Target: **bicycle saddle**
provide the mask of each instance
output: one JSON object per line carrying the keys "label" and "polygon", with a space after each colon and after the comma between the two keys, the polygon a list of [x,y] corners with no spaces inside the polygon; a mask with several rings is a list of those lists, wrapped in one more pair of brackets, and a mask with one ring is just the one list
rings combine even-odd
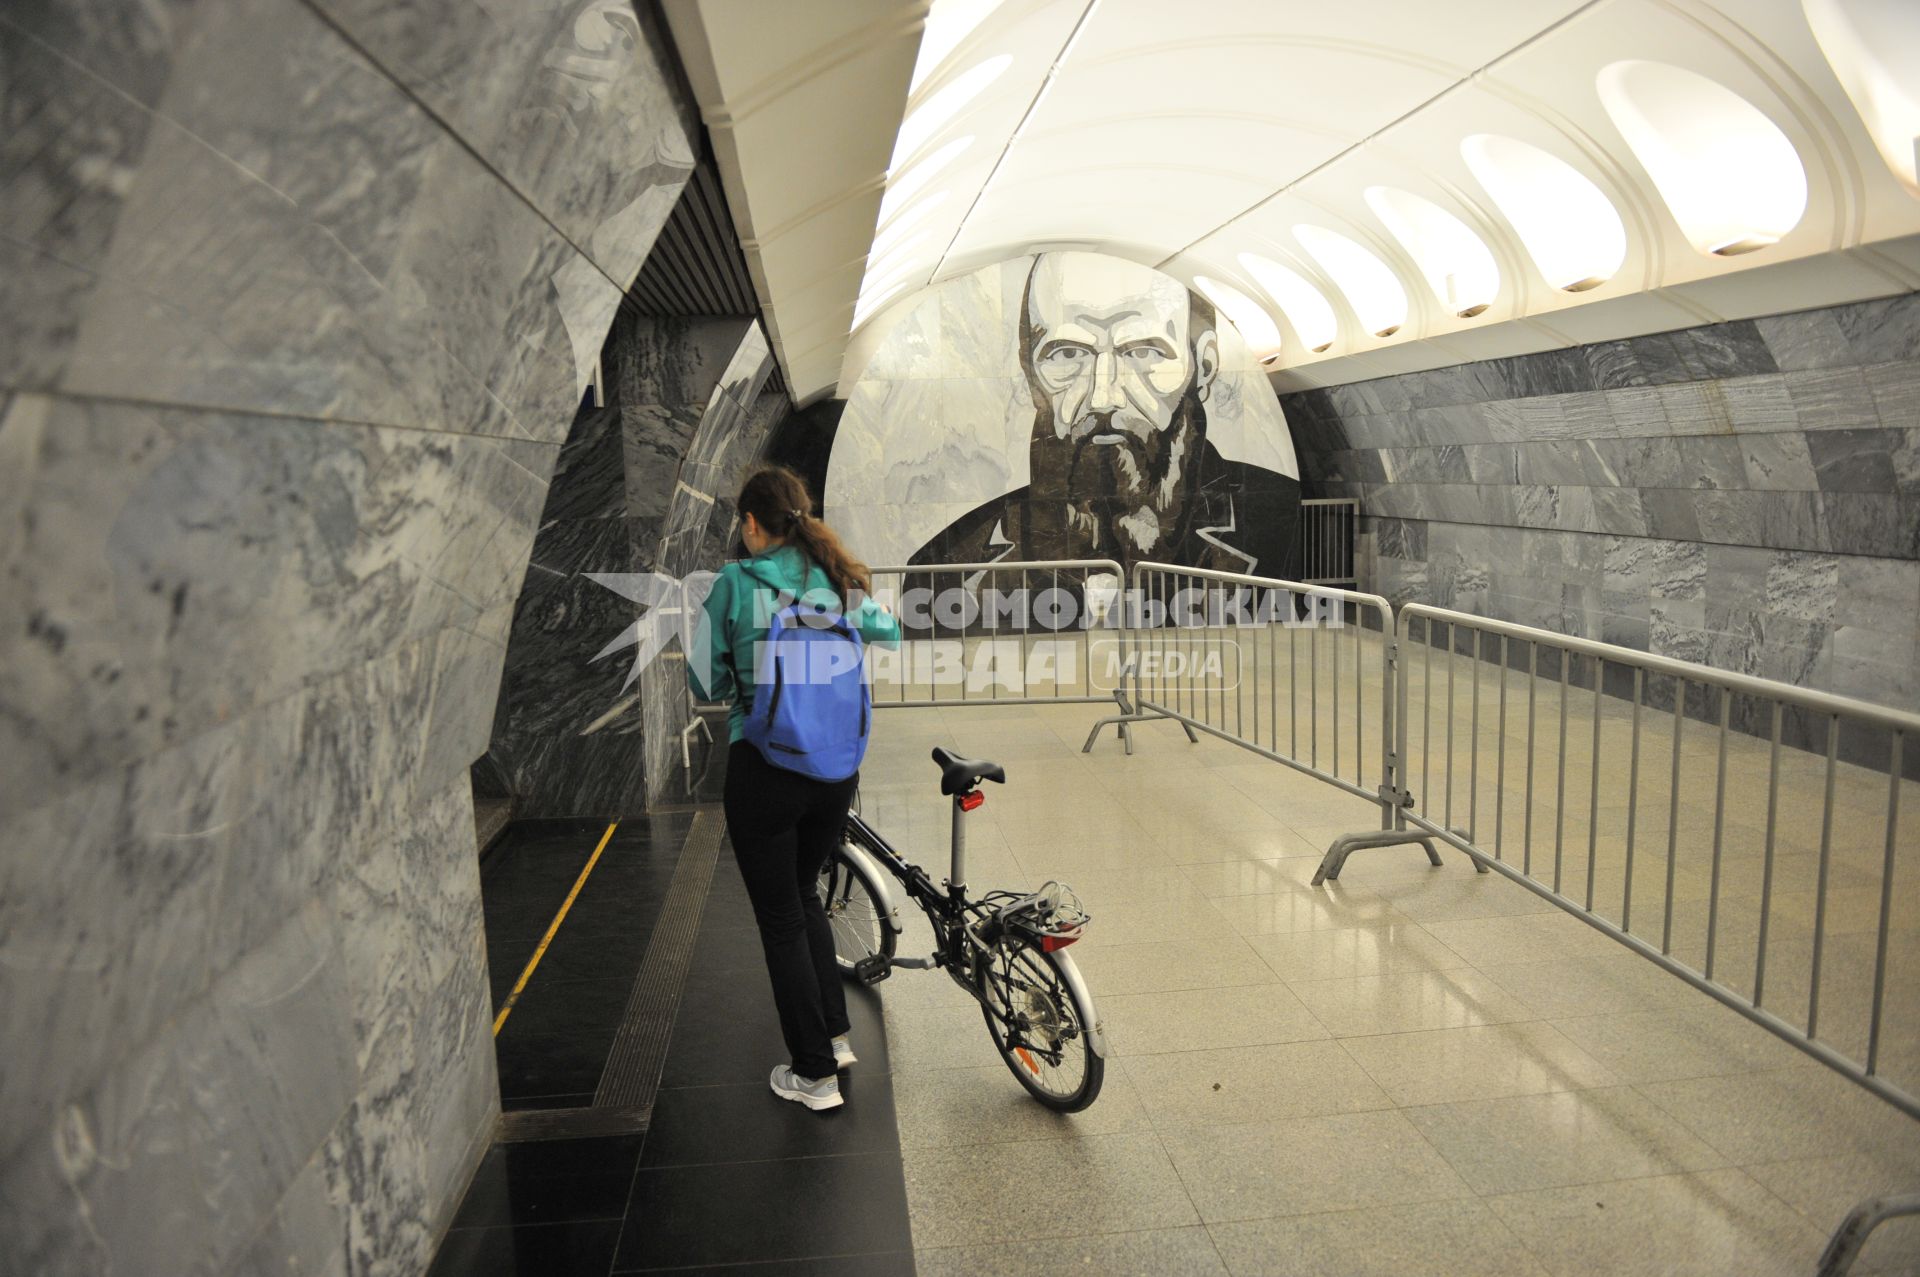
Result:
{"label": "bicycle saddle", "polygon": [[961,758],[945,748],[935,747],[930,755],[942,770],[941,793],[948,796],[964,792],[983,779],[1001,783],[1006,782],[1003,766],[990,761]]}

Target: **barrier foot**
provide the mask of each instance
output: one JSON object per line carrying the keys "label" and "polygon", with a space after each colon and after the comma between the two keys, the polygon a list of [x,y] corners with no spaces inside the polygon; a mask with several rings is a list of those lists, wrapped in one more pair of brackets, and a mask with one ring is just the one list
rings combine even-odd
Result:
{"label": "barrier foot", "polygon": [[[1170,715],[1158,712],[1133,712],[1104,717],[1098,720],[1092,727],[1082,749],[1082,753],[1090,753],[1102,730],[1109,725],[1115,726],[1129,756],[1134,752],[1131,725],[1142,722],[1169,719]],[[1182,726],[1191,742],[1198,743],[1198,738],[1191,726],[1181,722]]]}
{"label": "barrier foot", "polygon": [[1816,1277],[1841,1277],[1848,1272],[1875,1228],[1888,1219],[1911,1215],[1920,1215],[1920,1193],[1870,1198],[1855,1206],[1832,1235],[1819,1261]]}
{"label": "barrier foot", "polygon": [[1348,857],[1352,852],[1360,849],[1417,844],[1424,848],[1431,864],[1437,867],[1443,863],[1431,836],[1407,830],[1378,830],[1342,835],[1334,839],[1311,880],[1313,886],[1319,886],[1329,879],[1337,880]]}

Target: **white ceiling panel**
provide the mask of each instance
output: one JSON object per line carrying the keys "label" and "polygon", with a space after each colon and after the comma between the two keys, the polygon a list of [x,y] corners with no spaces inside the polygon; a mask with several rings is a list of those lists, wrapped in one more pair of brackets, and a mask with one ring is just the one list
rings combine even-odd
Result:
{"label": "white ceiling panel", "polygon": [[[1217,0],[1173,7],[1162,0],[789,0],[668,0],[781,358],[802,401],[849,383],[867,347],[854,321],[881,322],[922,285],[1042,248],[1085,247],[1155,264],[1189,281],[1204,274],[1266,307],[1281,329],[1280,380],[1312,385],[1605,335],[1751,313],[1762,296],[1776,310],[1915,287],[1920,202],[1891,171],[1813,35],[1801,0],[1370,0],[1342,5],[1281,0]],[[1659,87],[1711,82],[1699,100],[1737,101],[1780,131],[1805,171],[1805,214],[1734,256],[1694,221],[1691,239],[1602,100],[1598,77],[1621,61],[1656,62],[1683,72],[1642,77]],[[1597,188],[1625,230],[1624,261],[1593,279],[1546,278],[1522,233],[1523,204],[1502,205],[1462,158],[1461,141],[1479,133],[1526,144],[1569,166]],[[1445,272],[1423,264],[1381,219],[1375,186],[1411,193],[1484,243],[1500,279],[1484,311],[1445,302]],[[1379,258],[1409,299],[1406,319],[1390,336],[1372,333],[1326,268],[1304,251],[1293,229],[1302,222],[1335,231]],[[1291,268],[1333,305],[1339,332],[1325,350],[1306,350],[1277,304],[1241,264],[1252,252]],[[974,80],[981,85],[888,173],[895,135],[910,111]],[[894,198],[906,230],[878,225],[883,187],[926,179],[914,199]],[[938,175],[914,174],[915,162],[964,137],[972,140]],[[1691,110],[1681,89],[1662,88],[1650,110]],[[1668,133],[1711,147],[1695,116]],[[918,68],[919,28],[928,21],[941,32]],[[1666,197],[1684,187],[1667,163]],[[1005,57],[1005,71],[975,71]]]}

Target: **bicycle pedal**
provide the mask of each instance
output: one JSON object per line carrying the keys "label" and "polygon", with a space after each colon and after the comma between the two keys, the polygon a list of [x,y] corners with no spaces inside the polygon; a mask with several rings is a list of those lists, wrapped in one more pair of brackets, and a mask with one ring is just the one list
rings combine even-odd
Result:
{"label": "bicycle pedal", "polygon": [[854,963],[853,972],[856,979],[863,985],[870,987],[888,978],[891,973],[891,962],[885,954],[873,954]]}

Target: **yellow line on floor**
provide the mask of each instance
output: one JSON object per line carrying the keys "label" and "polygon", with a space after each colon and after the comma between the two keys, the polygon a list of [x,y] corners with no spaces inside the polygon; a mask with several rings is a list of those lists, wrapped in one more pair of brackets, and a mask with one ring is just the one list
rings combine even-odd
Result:
{"label": "yellow line on floor", "polygon": [[497,1037],[579,893],[595,867],[617,826],[616,822],[609,825],[556,915],[553,919],[511,992],[498,1013],[492,1027],[493,1035]]}

